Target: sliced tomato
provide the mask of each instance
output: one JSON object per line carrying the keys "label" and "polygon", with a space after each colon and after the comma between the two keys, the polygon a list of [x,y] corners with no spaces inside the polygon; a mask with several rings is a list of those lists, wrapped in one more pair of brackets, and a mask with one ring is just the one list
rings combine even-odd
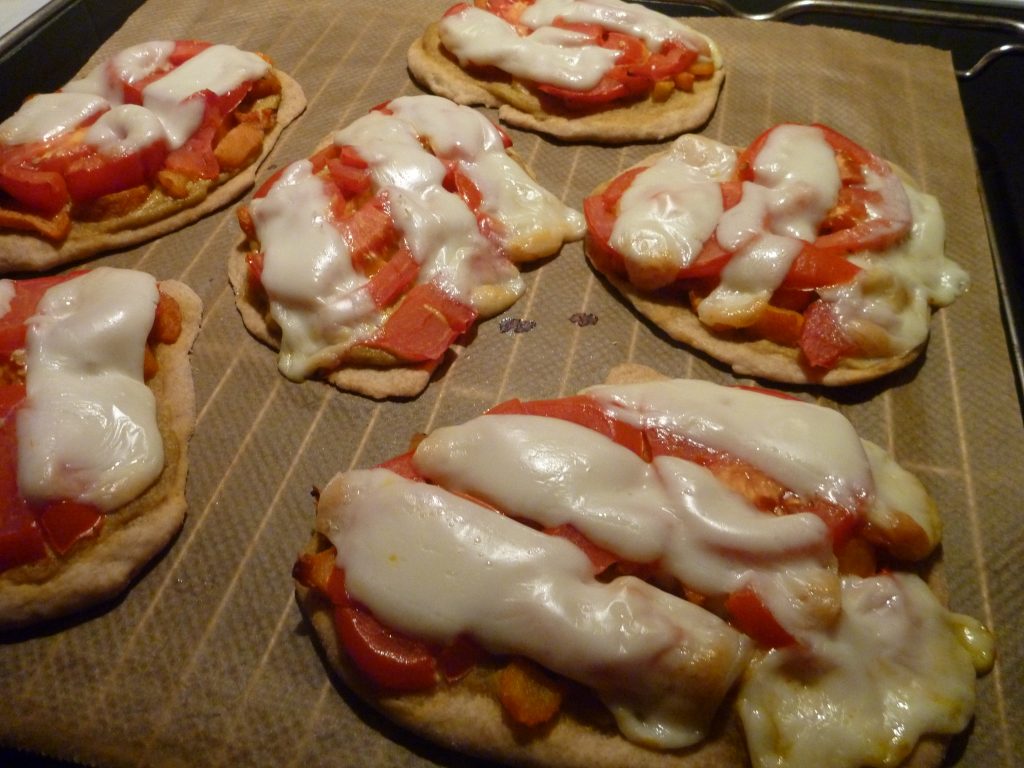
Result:
{"label": "sliced tomato", "polygon": [[641,64],[631,66],[630,73],[634,75],[641,75],[649,79],[652,83],[674,77],[675,75],[688,70],[698,57],[698,52],[673,41],[667,41],[659,52],[653,53]]}
{"label": "sliced tomato", "polygon": [[566,539],[583,551],[591,562],[593,567],[593,573],[596,577],[621,559],[618,556],[591,541],[574,526],[570,524],[564,524],[551,528],[545,529],[544,533]]}
{"label": "sliced tomato", "polygon": [[212,43],[206,41],[194,40],[176,40],[174,46],[174,48],[169,58],[170,64],[176,67],[210,47]]}
{"label": "sliced tomato", "polygon": [[352,198],[371,188],[371,178],[366,170],[346,164],[338,158],[331,158],[326,164],[332,178],[345,198]]}
{"label": "sliced tomato", "polygon": [[379,468],[387,469],[407,479],[418,481],[424,481],[423,477],[416,468],[413,459],[414,451],[410,451],[386,461],[379,465]]}
{"label": "sliced tomato", "polygon": [[788,513],[808,512],[817,516],[825,523],[829,530],[833,545],[833,550],[839,552],[861,528],[865,518],[858,510],[845,507],[821,498],[815,498],[811,502],[786,509]]}
{"label": "sliced tomato", "polygon": [[617,214],[619,200],[635,179],[645,168],[637,167],[628,170],[613,179],[600,194],[588,196],[584,200],[583,206],[589,234],[592,251],[604,264],[619,274],[625,274],[624,258],[609,244]]}
{"label": "sliced tomato", "polygon": [[65,172],[65,178],[71,199],[77,203],[87,202],[111,193],[148,183],[162,166],[168,153],[166,141],[158,140],[134,153],[113,157],[97,151],[76,159],[69,164]]}
{"label": "sliced tomato", "polygon": [[594,88],[584,91],[575,90],[545,83],[537,83],[534,87],[545,96],[556,100],[566,109],[588,109],[645,95],[651,88],[652,82],[647,76],[631,74],[627,67],[617,67],[607,74]]}
{"label": "sliced tomato", "polygon": [[476,666],[488,657],[488,653],[468,635],[459,635],[453,642],[443,648],[437,655],[438,669],[448,682],[454,682],[463,677]]}
{"label": "sliced tomato", "polygon": [[446,183],[451,183],[453,191],[460,196],[475,216],[479,230],[486,237],[491,237],[495,232],[495,223],[491,216],[483,209],[483,195],[476,183],[471,179],[458,164],[453,164],[449,171],[450,182],[446,178]]}
{"label": "sliced tomato", "polygon": [[203,90],[189,99],[202,99],[204,103],[204,116],[201,125],[184,144],[167,155],[164,166],[169,170],[175,171],[193,179],[214,180],[219,174],[220,168],[214,153],[214,141],[223,118],[219,103],[219,97],[211,91]]}
{"label": "sliced tomato", "polygon": [[17,480],[17,441],[16,412],[25,397],[24,383],[0,385],[0,503],[0,572],[42,559],[47,555],[43,534],[31,510],[19,494]]}
{"label": "sliced tomato", "polygon": [[309,160],[312,166],[312,173],[317,174],[326,167],[328,161],[339,156],[339,148],[332,143],[310,156]]}
{"label": "sliced tomato", "polygon": [[367,342],[367,346],[384,350],[405,361],[418,362],[438,360],[443,356],[453,341],[470,327],[476,318],[476,312],[472,308],[457,301],[431,283],[424,283],[416,286],[407,293],[397,308],[385,322],[381,331],[375,339]]}
{"label": "sliced tomato", "polygon": [[288,168],[284,167],[274,172],[272,175],[265,180],[254,194],[254,199],[259,199],[265,197]]}
{"label": "sliced tomato", "polygon": [[825,302],[818,300],[809,306],[804,315],[804,326],[800,338],[799,345],[807,362],[814,368],[832,369],[844,357],[855,355],[858,350],[856,343],[850,338],[839,324],[830,308]]}
{"label": "sliced tomato", "polygon": [[0,572],[16,567],[41,560],[48,556],[42,531],[32,512],[22,502],[13,502],[5,504],[0,519]]}
{"label": "sliced tomato", "polygon": [[400,248],[373,276],[367,286],[376,307],[383,308],[392,305],[406,289],[412,285],[419,273],[420,266],[407,248]]}
{"label": "sliced tomato", "polygon": [[43,506],[37,513],[38,522],[50,547],[60,555],[67,554],[76,542],[98,533],[102,527],[104,518],[99,509],[94,506],[71,500],[63,499]]}
{"label": "sliced tomato", "polygon": [[349,247],[352,263],[365,271],[365,263],[371,255],[378,254],[398,242],[399,233],[386,209],[386,201],[379,195],[365,203],[349,216],[345,218],[338,224]]}
{"label": "sliced tomato", "polygon": [[726,600],[725,607],[733,622],[740,630],[762,645],[771,648],[784,647],[796,643],[795,638],[782,627],[754,589],[747,586],[731,594]]}
{"label": "sliced tomato", "polygon": [[817,243],[805,246],[796,257],[780,287],[784,289],[809,290],[845,284],[851,282],[861,270],[858,266],[850,262],[842,255],[830,250],[820,248],[818,244],[821,240]]}
{"label": "sliced tomato", "polygon": [[425,643],[386,628],[368,611],[357,605],[351,604],[334,608],[334,620],[337,633],[347,655],[366,677],[381,687],[395,691],[420,691],[432,689],[437,683],[438,666],[436,658]]}
{"label": "sliced tomato", "polygon": [[56,214],[69,202],[70,198],[65,181],[61,175],[54,171],[39,170],[9,163],[0,168],[0,189],[30,210],[47,216]]}
{"label": "sliced tomato", "polygon": [[[575,423],[600,433],[643,458],[649,458],[649,449],[642,430],[612,417],[594,400],[584,395],[578,395],[555,399],[520,402],[520,406],[525,414],[561,419]],[[492,408],[489,414],[497,410]]]}

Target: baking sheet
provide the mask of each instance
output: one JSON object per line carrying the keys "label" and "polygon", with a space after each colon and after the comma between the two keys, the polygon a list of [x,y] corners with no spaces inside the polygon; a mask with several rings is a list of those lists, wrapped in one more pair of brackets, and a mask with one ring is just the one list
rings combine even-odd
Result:
{"label": "baking sheet", "polygon": [[[500,317],[481,325],[471,345],[416,400],[379,402],[339,392],[321,383],[291,384],[277,373],[274,355],[247,335],[238,318],[225,274],[226,257],[239,235],[231,206],[185,230],[94,263],[142,269],[189,283],[205,301],[205,320],[193,356],[199,413],[188,486],[189,517],[178,539],[119,602],[86,618],[3,640],[0,646],[0,744],[98,765],[455,766],[470,762],[401,734],[335,687],[326,673],[293,600],[290,569],[313,521],[310,490],[346,468],[371,465],[403,450],[411,433],[467,419],[502,399],[555,397],[598,381],[618,362],[641,362],[672,374],[733,382],[727,370],[671,341],[637,317],[586,267],[579,243],[526,274],[527,294],[503,316],[536,322],[528,333],[502,333]],[[945,553],[954,609],[980,617],[998,632],[1000,657],[994,672],[980,681],[977,719],[969,735],[954,742],[951,762],[965,766],[1011,766],[1024,751],[1022,694],[1020,483],[1024,443],[969,140],[948,53],[836,30],[707,18],[693,21],[722,45],[729,71],[720,104],[704,132],[715,139],[745,145],[768,125],[784,120],[826,122],[907,169],[925,190],[938,196],[947,215],[947,249],[973,276],[970,293],[934,316],[928,354],[911,369],[873,385],[810,394],[844,411],[864,436],[887,447],[932,490],[945,521]],[[420,92],[404,70],[405,49],[448,4],[413,0],[285,3],[193,0],[151,0],[99,50],[94,62],[130,44],[156,38],[201,38],[265,52],[304,86],[310,103],[305,115],[287,131],[259,176],[310,152],[319,139],[390,97]],[[577,208],[591,188],[660,147],[561,144],[511,129],[516,148],[546,185]],[[598,322],[580,327],[569,320],[575,312],[593,313]]]}

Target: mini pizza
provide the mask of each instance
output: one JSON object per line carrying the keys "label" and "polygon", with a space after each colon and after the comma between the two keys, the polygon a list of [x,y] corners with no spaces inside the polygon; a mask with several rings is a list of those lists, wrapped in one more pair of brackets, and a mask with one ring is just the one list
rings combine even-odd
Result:
{"label": "mini pizza", "polygon": [[375,467],[340,473],[319,493],[314,535],[294,567],[299,602],[314,626],[330,663],[354,692],[401,725],[449,747],[509,764],[547,766],[753,766],[859,768],[865,765],[936,765],[942,756],[940,738],[966,728],[975,702],[975,677],[992,666],[993,639],[976,620],[949,612],[919,573],[933,566],[941,526],[934,504],[920,482],[834,410],[773,393],[690,380],[669,380],[634,365],[614,372],[611,382],[555,401],[507,401],[474,420],[420,437],[409,452]]}
{"label": "mini pizza", "polygon": [[3,507],[0,517],[0,630],[20,627],[73,613],[118,595],[179,530],[185,515],[186,452],[196,415],[188,353],[198,329],[201,309],[198,297],[183,283],[156,280],[146,273],[105,267],[91,271],[17,281],[0,280],[0,461]]}
{"label": "mini pizza", "polygon": [[300,85],[259,55],[226,45],[194,41],[153,41],[126,48],[82,78],[68,83],[59,92],[34,96],[0,126],[0,272],[39,271],[113,249],[130,246],[183,227],[242,195],[254,183],[256,169],[284,129],[306,106]]}
{"label": "mini pizza", "polygon": [[910,364],[920,355],[927,340],[932,307],[949,305],[968,288],[968,275],[944,255],[944,221],[937,199],[917,189],[902,171],[826,126],[784,124],[770,129],[741,151],[695,134],[679,137],[668,151],[652,157],[598,188],[585,202],[588,231],[586,254],[594,266],[644,315],[671,336],[731,366],[735,372],[784,382],[844,385],[873,379]]}
{"label": "mini pizza", "polygon": [[611,0],[479,0],[452,6],[440,21],[432,23],[408,51],[408,66],[413,76],[429,90],[459,103],[499,108],[499,118],[509,124],[566,139],[613,143],[666,139],[705,124],[715,107],[724,76],[722,57],[713,41],[683,23],[637,4]]}
{"label": "mini pizza", "polygon": [[513,304],[525,288],[516,264],[555,255],[566,241],[583,237],[584,219],[536,183],[511,153],[509,137],[477,112],[433,95],[395,98],[331,136],[318,152],[279,171],[258,190],[251,204],[238,210],[244,238],[230,258],[229,274],[244,323],[257,338],[280,350],[279,370],[292,381],[321,376],[342,389],[375,397],[412,396],[421,392],[455,340],[470,331],[477,319],[491,317]]}

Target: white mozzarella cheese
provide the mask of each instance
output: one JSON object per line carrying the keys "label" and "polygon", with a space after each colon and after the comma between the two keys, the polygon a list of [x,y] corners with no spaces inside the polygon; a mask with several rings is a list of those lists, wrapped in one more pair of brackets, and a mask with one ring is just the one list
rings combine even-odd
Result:
{"label": "white mozzarella cheese", "polygon": [[47,289],[28,325],[26,344],[26,402],[18,412],[18,481],[20,493],[29,500],[73,499],[108,511],[131,501],[153,483],[162,470],[164,458],[153,393],[145,384],[143,373],[145,343],[153,323],[159,295],[154,277],[144,273],[110,268],[100,268]]}
{"label": "white mozzarella cheese", "polygon": [[568,542],[547,536],[446,491],[379,469],[350,472],[331,483],[321,496],[321,530],[337,547],[337,565],[345,570],[346,588],[353,598],[369,606],[386,625],[425,639],[448,643],[466,632],[492,653],[522,654],[561,674],[593,688],[610,709],[624,733],[639,742],[663,748],[685,747],[702,739],[717,703],[734,682],[749,654],[749,642],[713,614],[629,576],[604,584],[592,579],[588,558]]}

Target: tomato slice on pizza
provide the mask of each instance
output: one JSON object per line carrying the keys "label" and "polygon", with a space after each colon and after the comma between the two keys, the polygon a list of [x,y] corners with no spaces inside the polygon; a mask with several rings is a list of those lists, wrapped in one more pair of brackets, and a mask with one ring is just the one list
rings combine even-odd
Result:
{"label": "tomato slice on pizza", "polygon": [[[957,733],[969,719],[975,675],[991,666],[991,637],[975,620],[947,612],[914,569],[938,545],[938,516],[923,486],[880,448],[860,439],[848,421],[835,410],[755,390],[658,377],[647,369],[571,397],[545,401],[509,401],[466,423],[434,430],[405,454],[372,469],[340,473],[319,493],[314,536],[294,567],[299,598],[338,670],[355,691],[402,725],[465,751],[516,763],[529,759],[551,765],[686,764],[685,754],[702,760],[705,746],[724,764],[800,766],[898,764],[924,735]],[[729,728],[711,727],[734,696],[746,744],[724,740]]]}
{"label": "tomato slice on pizza", "polygon": [[515,264],[554,255],[566,241],[582,237],[584,219],[536,183],[509,152],[510,138],[477,112],[432,95],[393,99],[332,136],[326,146],[309,158],[292,163],[267,180],[238,215],[246,240],[232,256],[229,271],[244,322],[256,336],[280,349],[279,370],[294,381],[321,375],[344,389],[379,397],[419,394],[451,346],[481,318],[491,317],[514,303],[525,287]]}
{"label": "tomato slice on pizza", "polygon": [[770,129],[741,151],[699,136],[682,136],[668,152],[652,157],[605,184],[585,200],[589,259],[648,317],[672,335],[733,366],[736,371],[782,381],[842,384],[874,378],[912,362],[927,340],[930,307],[948,305],[967,288],[968,276],[944,255],[944,220],[936,198],[917,190],[897,168],[827,126],[784,124]]}
{"label": "tomato slice on pizza", "polygon": [[0,269],[41,269],[102,250],[136,242],[167,230],[170,218],[179,215],[179,226],[192,220],[181,213],[201,207],[211,195],[221,204],[225,185],[267,154],[280,130],[300,112],[305,102],[298,85],[259,55],[227,45],[195,41],[154,41],[127,48],[59,91],[30,98],[19,111],[0,124]]}
{"label": "tomato slice on pizza", "polygon": [[678,20],[637,4],[608,0],[483,0],[453,5],[409,50],[408,61],[412,74],[434,92],[462,103],[501,106],[500,119],[561,137],[614,142],[664,138],[701,125],[713,109],[722,80],[722,57],[713,41]]}
{"label": "tomato slice on pizza", "polygon": [[4,490],[0,515],[0,628],[20,626],[74,611],[116,594],[180,526],[184,511],[185,446],[192,427],[194,409],[187,352],[198,326],[198,298],[179,282],[158,283],[150,275],[130,270],[102,268],[92,271],[0,283],[0,485]]}

